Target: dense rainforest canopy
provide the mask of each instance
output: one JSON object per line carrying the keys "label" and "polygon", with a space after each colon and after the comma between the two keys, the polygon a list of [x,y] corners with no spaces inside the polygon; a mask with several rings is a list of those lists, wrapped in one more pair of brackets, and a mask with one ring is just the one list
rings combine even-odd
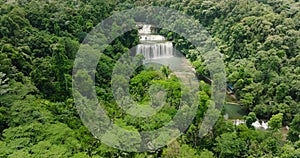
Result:
{"label": "dense rainforest canopy", "polygon": [[[182,157],[186,158],[241,157],[272,157],[295,158],[300,157],[300,2],[296,0],[145,0],[40,0],[0,0],[0,157],[13,157],[17,158],[28,157],[82,157]],[[200,80],[198,109],[194,120],[184,134],[163,148],[147,152],[136,153],[124,151],[109,147],[93,136],[83,124],[77,112],[72,93],[72,70],[77,51],[87,34],[100,22],[115,12],[140,6],[151,6],[169,7],[194,17],[200,24],[206,28],[217,44],[226,66],[227,83],[232,87],[234,99],[228,95],[226,101],[233,100],[247,113],[243,118],[247,124],[234,125],[231,120],[227,120],[221,115],[211,131],[203,137],[198,137],[202,121],[209,104],[211,95],[211,86],[206,82]],[[157,129],[171,120],[180,106],[181,87],[178,78],[166,67],[156,70],[150,67],[139,67],[134,73],[130,81],[130,92],[135,101],[146,105],[150,100],[148,92],[150,85],[159,84],[166,90],[167,102],[157,114],[145,119],[140,119],[122,112],[118,106],[110,89],[111,85],[111,75],[114,66],[118,59],[131,48],[139,43],[138,30],[128,32],[114,40],[105,50],[98,63],[95,78],[95,87],[98,98],[104,105],[109,116],[118,126],[135,131],[144,131]],[[209,72],[199,51],[192,46],[186,39],[171,31],[159,29],[159,34],[163,35],[174,44],[175,48],[181,51],[192,64],[199,75],[209,77]],[[267,120],[270,128],[266,130],[255,129],[251,124],[257,120]],[[84,78],[87,73],[83,72],[75,76]],[[118,141],[121,145],[124,138],[120,138],[111,141]],[[187,27],[189,23],[178,23],[182,27]],[[287,125],[289,130],[283,130]]]}

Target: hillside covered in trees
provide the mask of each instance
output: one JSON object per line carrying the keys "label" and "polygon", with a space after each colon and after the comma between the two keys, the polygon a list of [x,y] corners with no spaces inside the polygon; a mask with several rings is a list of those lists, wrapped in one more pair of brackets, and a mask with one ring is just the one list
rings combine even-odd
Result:
{"label": "hillside covered in trees", "polygon": [[[103,157],[159,157],[206,158],[221,157],[225,158],[236,157],[270,157],[295,158],[300,157],[300,21],[300,2],[296,0],[169,0],[43,0],[0,0],[0,158],[52,157],[94,158]],[[77,52],[88,33],[102,21],[117,12],[139,6],[156,6],[172,8],[193,17],[206,28],[216,43],[225,64],[227,84],[231,86],[233,98],[227,95],[226,101],[233,100],[247,113],[243,116],[245,124],[237,125],[223,117],[225,108],[212,129],[204,136],[200,138],[201,125],[212,96],[211,85],[203,80],[199,81],[199,101],[195,118],[182,135],[165,147],[146,152],[129,152],[110,147],[93,136],[89,130],[83,123],[76,108],[72,92],[72,72]],[[142,119],[125,113],[118,105],[111,90],[113,69],[119,58],[141,42],[138,30],[132,30],[120,36],[108,45],[100,58],[95,75],[95,90],[99,101],[103,104],[108,115],[119,127],[134,131],[149,131],[158,129],[170,121],[181,107],[180,99],[185,93],[179,79],[166,65],[158,69],[142,66],[135,70],[130,79],[129,87],[132,98],[141,104],[146,104],[150,102],[151,85],[159,84],[165,91],[166,102],[155,115]],[[201,54],[188,40],[172,31],[158,28],[156,33],[163,36],[188,59],[198,75],[208,78],[210,73]],[[256,129],[251,125],[257,120],[268,120],[269,130]],[[121,144],[127,142],[128,137],[121,137],[110,140]],[[84,78],[89,72],[76,73],[76,78]],[[177,23],[182,27],[188,27],[190,23]],[[120,78],[115,78],[119,83],[124,81]]]}

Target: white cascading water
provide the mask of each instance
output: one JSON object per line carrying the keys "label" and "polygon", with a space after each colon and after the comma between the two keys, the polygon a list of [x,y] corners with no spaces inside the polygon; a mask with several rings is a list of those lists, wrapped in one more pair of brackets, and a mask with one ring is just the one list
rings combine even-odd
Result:
{"label": "white cascading water", "polygon": [[148,59],[154,59],[166,57],[172,57],[173,55],[173,47],[172,42],[166,42],[162,43],[158,43],[144,44],[139,44],[137,47],[137,54],[141,54],[145,57],[146,61]]}
{"label": "white cascading water", "polygon": [[151,25],[143,25],[143,26],[139,31],[140,38],[141,44],[137,45],[137,50],[136,54],[141,54],[144,56],[145,60],[152,59],[164,58],[173,56],[173,47],[172,42],[166,41],[165,37],[160,35],[152,35],[151,32]]}

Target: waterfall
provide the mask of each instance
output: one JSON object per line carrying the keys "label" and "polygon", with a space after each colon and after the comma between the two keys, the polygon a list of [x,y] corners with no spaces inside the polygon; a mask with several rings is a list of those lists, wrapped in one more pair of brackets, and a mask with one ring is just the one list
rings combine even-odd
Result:
{"label": "waterfall", "polygon": [[137,54],[141,54],[145,57],[146,61],[148,59],[155,59],[159,58],[172,57],[173,55],[173,47],[172,42],[166,42],[162,43],[158,43],[144,44],[139,44],[137,47]]}
{"label": "waterfall", "polygon": [[139,29],[140,40],[141,42],[138,46],[137,44],[136,54],[142,54],[145,58],[145,60],[152,59],[157,59],[161,58],[172,57],[173,55],[173,46],[172,42],[166,41],[166,39],[164,36],[158,35],[153,35],[151,31],[151,25],[145,25],[147,24],[143,25],[141,29]]}

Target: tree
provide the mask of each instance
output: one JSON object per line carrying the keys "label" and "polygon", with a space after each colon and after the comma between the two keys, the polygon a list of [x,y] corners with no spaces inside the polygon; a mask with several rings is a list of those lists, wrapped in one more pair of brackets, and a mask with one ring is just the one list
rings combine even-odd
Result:
{"label": "tree", "polygon": [[287,158],[300,157],[300,150],[298,147],[298,149],[294,147],[292,146],[294,145],[289,144],[285,144],[283,147],[283,153],[279,156],[282,158]]}
{"label": "tree", "polygon": [[276,131],[280,129],[282,127],[282,123],[283,115],[282,113],[279,113],[275,115],[272,115],[271,119],[268,121],[268,124],[272,130]]}
{"label": "tree", "polygon": [[48,105],[44,104],[43,100],[36,99],[35,97],[31,95],[27,95],[25,99],[23,100],[18,100],[14,101],[8,111],[8,125],[11,127],[17,127],[17,126],[33,122],[39,122],[44,123],[53,120],[53,116],[45,107]]}
{"label": "tree", "polygon": [[5,73],[8,77],[12,77],[13,74],[16,73],[17,70],[16,69],[12,64],[12,60],[9,58],[7,54],[2,52],[1,50],[0,53],[0,72]]}
{"label": "tree", "polygon": [[270,135],[263,140],[260,145],[260,149],[265,153],[263,154],[269,156],[267,157],[272,157],[278,154],[279,153],[281,148],[279,143],[280,143],[281,140],[279,140],[283,138],[279,136],[281,135],[279,134],[272,134]]}
{"label": "tree", "polygon": [[54,123],[50,123],[48,122],[44,123],[34,122],[26,123],[22,125],[15,127],[9,127],[3,131],[3,135],[2,143],[0,140],[0,156],[3,157],[15,157],[19,156],[32,157],[38,157],[42,156],[51,157],[69,157],[74,154],[78,152],[81,148],[79,141],[75,138],[75,132],[66,125],[58,122]]}
{"label": "tree", "polygon": [[204,149],[206,150],[204,150],[200,152],[200,156],[198,157],[203,158],[214,158],[215,157],[213,153],[211,151]]}
{"label": "tree", "polygon": [[251,109],[253,106],[254,98],[252,93],[246,93],[243,95],[242,96],[240,100],[241,104],[248,109]]}
{"label": "tree", "polygon": [[290,123],[290,127],[287,138],[291,141],[294,142],[298,141],[299,139],[300,141],[300,114],[297,114],[294,118],[291,124]]}
{"label": "tree", "polygon": [[260,118],[266,118],[268,117],[270,112],[268,110],[268,106],[265,104],[258,104],[258,106],[257,104],[253,110],[259,119]]}
{"label": "tree", "polygon": [[226,133],[233,132],[234,132],[234,127],[233,123],[224,119],[224,117],[219,117],[219,118],[214,126],[213,130],[213,134],[216,136],[220,136]]}
{"label": "tree", "polygon": [[254,127],[252,126],[252,122],[253,124],[257,119],[256,114],[253,112],[251,112],[248,114],[249,115],[243,118],[246,120],[246,124],[248,128]]}
{"label": "tree", "polygon": [[31,71],[30,76],[35,85],[41,92],[45,97],[50,98],[55,94],[57,90],[55,84],[55,79],[54,64],[53,66],[51,57],[47,57],[45,58],[38,58],[33,61],[33,64],[35,68]]}
{"label": "tree", "polygon": [[225,133],[218,137],[216,139],[216,146],[213,150],[219,154],[219,157],[225,157],[223,158],[232,157],[241,157],[246,154],[245,153],[247,148],[247,144],[239,138],[238,138],[236,133]]}
{"label": "tree", "polygon": [[169,67],[167,66],[162,66],[161,69],[162,73],[164,74],[166,78],[170,75],[171,71]]}
{"label": "tree", "polygon": [[[175,141],[170,144],[169,145],[166,149],[163,150],[163,155],[161,156],[168,158],[187,158],[191,157],[196,158],[203,158],[199,155],[198,155],[197,151],[190,146],[186,144],[180,144],[176,141]],[[212,158],[213,156],[214,155],[210,152],[206,150],[202,152],[201,155],[205,155],[208,158]]]}

